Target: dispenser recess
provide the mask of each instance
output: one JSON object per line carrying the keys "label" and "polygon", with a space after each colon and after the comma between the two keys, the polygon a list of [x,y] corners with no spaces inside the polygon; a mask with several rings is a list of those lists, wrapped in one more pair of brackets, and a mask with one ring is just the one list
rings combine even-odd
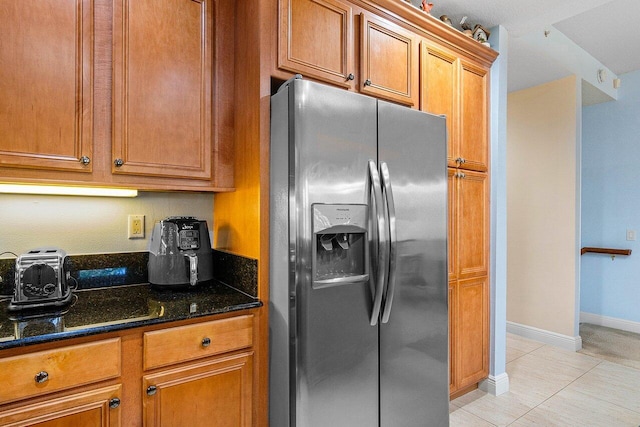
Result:
{"label": "dispenser recess", "polygon": [[316,289],[333,286],[364,282],[369,280],[368,213],[368,205],[358,204],[313,204],[312,226],[313,230],[312,257],[312,287]]}

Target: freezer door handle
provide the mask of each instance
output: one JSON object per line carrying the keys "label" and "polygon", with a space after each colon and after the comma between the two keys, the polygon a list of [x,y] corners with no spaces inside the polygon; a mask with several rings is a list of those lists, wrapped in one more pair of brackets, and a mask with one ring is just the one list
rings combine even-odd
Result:
{"label": "freezer door handle", "polygon": [[378,173],[376,162],[370,159],[368,163],[369,177],[369,182],[367,186],[367,199],[371,203],[371,189],[373,192],[373,205],[371,210],[374,216],[376,222],[378,234],[377,275],[370,275],[375,282],[373,301],[373,306],[370,321],[371,326],[377,325],[380,314],[386,279],[386,267],[388,264],[388,255],[389,251],[383,201],[379,174]]}
{"label": "freezer door handle", "polygon": [[388,217],[389,245],[390,249],[388,264],[388,269],[383,274],[388,274],[386,294],[384,300],[384,307],[381,322],[386,324],[389,320],[396,284],[395,276],[396,272],[397,250],[397,243],[396,220],[395,207],[389,170],[386,163],[382,162],[380,166],[380,173],[383,197],[385,204],[385,212]]}

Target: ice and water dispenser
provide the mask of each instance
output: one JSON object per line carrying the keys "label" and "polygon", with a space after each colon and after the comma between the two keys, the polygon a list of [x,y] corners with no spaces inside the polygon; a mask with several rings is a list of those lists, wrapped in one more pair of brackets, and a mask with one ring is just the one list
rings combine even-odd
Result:
{"label": "ice and water dispenser", "polygon": [[367,205],[359,204],[312,204],[313,220],[312,287],[315,289],[352,283],[368,281],[369,277],[369,250],[367,230],[368,209]]}

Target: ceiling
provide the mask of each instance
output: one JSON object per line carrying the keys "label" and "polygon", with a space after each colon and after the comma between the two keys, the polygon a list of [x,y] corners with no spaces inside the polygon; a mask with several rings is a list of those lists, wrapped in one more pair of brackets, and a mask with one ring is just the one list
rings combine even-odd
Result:
{"label": "ceiling", "polygon": [[527,42],[527,37],[537,32],[552,31],[559,31],[616,75],[622,74],[640,69],[640,37],[636,19],[640,14],[640,0],[544,0],[526,1],[504,0],[434,0],[431,15],[437,17],[448,15],[456,27],[460,28],[460,21],[465,15],[470,25],[480,24],[487,28],[500,25],[506,29],[509,36],[508,65],[508,91],[514,91],[534,86],[567,76],[574,73],[559,62],[554,60],[539,49],[532,49]]}

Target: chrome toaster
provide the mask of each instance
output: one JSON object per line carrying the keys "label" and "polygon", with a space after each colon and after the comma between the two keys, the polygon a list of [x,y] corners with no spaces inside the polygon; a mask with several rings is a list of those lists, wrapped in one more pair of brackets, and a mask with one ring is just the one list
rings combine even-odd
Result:
{"label": "chrome toaster", "polygon": [[72,294],[69,286],[70,274],[69,263],[66,251],[53,247],[44,247],[31,250],[19,256],[16,261],[14,294],[8,308],[12,311],[27,309],[33,309],[49,307],[63,307],[72,300]]}

